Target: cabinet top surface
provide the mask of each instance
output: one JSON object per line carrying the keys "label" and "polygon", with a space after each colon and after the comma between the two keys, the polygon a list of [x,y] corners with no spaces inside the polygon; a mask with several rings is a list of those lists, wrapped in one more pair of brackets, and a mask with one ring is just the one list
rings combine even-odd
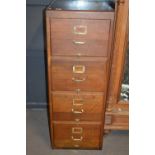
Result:
{"label": "cabinet top surface", "polygon": [[85,11],[89,10],[96,11],[114,11],[115,5],[115,0],[53,0],[48,7],[48,9],[51,8],[49,9],[56,10],[78,10],[76,11],[80,10]]}

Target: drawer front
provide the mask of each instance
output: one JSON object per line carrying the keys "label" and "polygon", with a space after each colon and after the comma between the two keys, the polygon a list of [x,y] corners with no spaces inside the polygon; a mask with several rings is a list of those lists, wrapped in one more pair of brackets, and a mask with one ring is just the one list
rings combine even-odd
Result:
{"label": "drawer front", "polygon": [[99,56],[107,56],[108,48],[109,37],[110,27],[110,20],[95,20],[75,19],[52,19],[51,28],[52,48],[52,54],[55,55],[78,55]]}
{"label": "drawer front", "polygon": [[79,56],[77,55],[86,56],[107,56],[108,50],[107,41],[106,44],[104,40],[94,40],[78,39],[74,40],[60,39],[59,40],[53,39],[52,42],[52,54],[55,55],[64,55]]}
{"label": "drawer front", "polygon": [[110,21],[111,20],[95,20],[77,19],[52,19],[51,22],[51,38],[54,39],[82,39],[99,40],[108,40],[109,35]]}
{"label": "drawer front", "polygon": [[107,59],[105,58],[96,58],[92,57],[88,58],[76,57],[63,57],[65,58],[59,57],[53,57],[52,62],[51,72],[52,76],[52,90],[57,91],[74,91],[78,89],[82,90],[83,91],[97,91],[101,92],[105,91],[107,79],[107,73],[106,69],[107,65]]}
{"label": "drawer front", "polygon": [[78,94],[74,92],[52,92],[53,113],[53,118],[54,120],[63,121],[63,120],[70,121],[101,121],[103,117],[104,100],[104,94],[102,93],[98,93],[82,92],[78,93]]}
{"label": "drawer front", "polygon": [[85,124],[63,123],[55,123],[53,124],[54,128],[54,143],[55,147],[60,148],[99,148],[100,143],[101,125],[99,124]]}

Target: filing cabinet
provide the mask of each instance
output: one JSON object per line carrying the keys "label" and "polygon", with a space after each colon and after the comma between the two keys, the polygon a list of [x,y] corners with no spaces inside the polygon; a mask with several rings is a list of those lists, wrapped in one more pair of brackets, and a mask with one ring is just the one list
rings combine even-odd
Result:
{"label": "filing cabinet", "polygon": [[110,68],[110,61],[112,48],[113,32],[114,27],[115,3],[110,0],[93,0],[89,1],[73,0],[55,0],[46,8],[46,31],[47,53],[48,88],[49,104],[49,109],[50,131],[52,147],[55,148],[90,149],[100,149],[102,148],[105,108],[105,104]]}

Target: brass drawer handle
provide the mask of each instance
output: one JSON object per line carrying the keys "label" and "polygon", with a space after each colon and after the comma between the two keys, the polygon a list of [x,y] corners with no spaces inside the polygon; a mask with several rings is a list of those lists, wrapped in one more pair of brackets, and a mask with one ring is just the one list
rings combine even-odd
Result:
{"label": "brass drawer handle", "polygon": [[73,105],[77,106],[82,105],[83,105],[83,99],[73,99]]}
{"label": "brass drawer handle", "polygon": [[83,139],[82,135],[80,138],[74,138],[73,136],[71,137],[73,141],[82,141]]}
{"label": "brass drawer handle", "polygon": [[86,78],[81,78],[83,79],[74,78],[73,76],[72,80],[76,82],[82,82],[86,80]]}
{"label": "brass drawer handle", "polygon": [[81,134],[83,132],[83,128],[81,127],[73,127],[72,129],[72,133],[75,134]]}
{"label": "brass drawer handle", "polygon": [[73,43],[77,45],[83,45],[87,42],[77,41],[73,40]]}
{"label": "brass drawer handle", "polygon": [[81,111],[76,110],[72,109],[72,112],[75,114],[80,114],[84,112],[84,110],[82,108]]}
{"label": "brass drawer handle", "polygon": [[87,26],[81,25],[77,25],[73,27],[73,33],[75,34],[82,35],[86,35],[87,33]]}
{"label": "brass drawer handle", "polygon": [[83,65],[73,65],[73,73],[78,73],[82,74],[85,73],[86,67]]}

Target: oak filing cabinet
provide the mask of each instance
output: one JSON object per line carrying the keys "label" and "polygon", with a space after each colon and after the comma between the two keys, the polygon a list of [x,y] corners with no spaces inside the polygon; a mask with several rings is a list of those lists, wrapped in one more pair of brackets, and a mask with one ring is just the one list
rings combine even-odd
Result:
{"label": "oak filing cabinet", "polygon": [[110,0],[55,0],[46,8],[46,33],[47,40],[48,84],[49,108],[51,142],[53,148],[101,149],[102,148],[105,108],[105,103],[108,83],[110,68],[110,60],[112,48],[113,34],[114,25],[115,5],[114,1]]}

